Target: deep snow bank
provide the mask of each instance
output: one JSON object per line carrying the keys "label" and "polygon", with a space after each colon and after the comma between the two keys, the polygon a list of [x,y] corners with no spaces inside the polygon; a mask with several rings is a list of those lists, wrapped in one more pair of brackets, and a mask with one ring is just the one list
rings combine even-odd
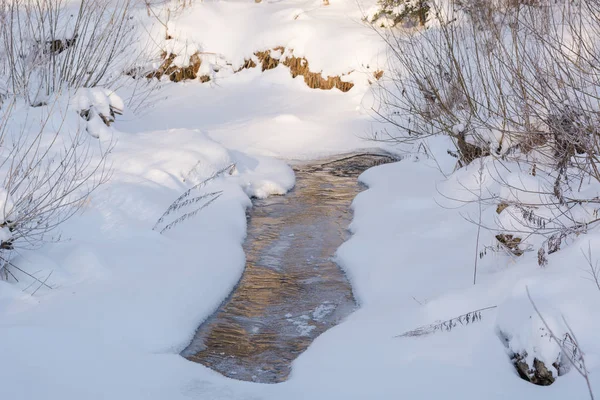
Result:
{"label": "deep snow bank", "polygon": [[156,54],[162,54],[162,58],[157,59],[152,68],[157,71],[169,56],[169,65],[187,67],[200,61],[196,74],[206,80],[218,82],[231,77],[259,52],[283,48],[288,56],[300,58],[309,63],[310,72],[319,73],[324,77],[341,77],[342,81],[364,86],[375,80],[374,74],[383,68],[386,61],[385,44],[378,32],[362,21],[364,15],[363,6],[370,5],[347,0],[332,1],[326,6],[320,1],[297,0],[289,2],[266,1],[261,3],[230,1],[203,1],[183,8],[175,3],[161,4],[154,7],[152,12],[160,22],[147,18],[145,22],[152,35]]}
{"label": "deep snow bank", "polygon": [[[54,271],[47,283],[56,289],[38,289],[34,297],[29,296],[37,287],[24,279],[12,284],[2,283],[2,320],[0,326],[3,384],[0,391],[5,398],[25,399],[38,397],[89,398],[136,398],[147,387],[148,367],[169,364],[162,353],[171,354],[174,362],[184,364],[177,354],[189,341],[200,321],[211,313],[238,280],[244,264],[244,255],[240,246],[245,234],[245,208],[251,205],[249,197],[284,193],[294,185],[293,171],[283,162],[228,151],[198,131],[172,130],[135,134],[116,133],[119,142],[111,157],[113,172],[111,181],[94,194],[83,212],[64,226],[63,236],[67,241],[49,246],[37,252],[23,252],[14,262],[39,277],[45,277],[49,271]],[[204,190],[223,190],[223,196],[209,208],[162,235],[152,230],[153,225],[170,203],[189,187],[230,163],[236,163],[235,172],[216,181]],[[156,394],[164,391],[168,385],[155,381]],[[136,388],[131,391],[124,387],[136,381]],[[31,378],[36,384],[23,384]]]}

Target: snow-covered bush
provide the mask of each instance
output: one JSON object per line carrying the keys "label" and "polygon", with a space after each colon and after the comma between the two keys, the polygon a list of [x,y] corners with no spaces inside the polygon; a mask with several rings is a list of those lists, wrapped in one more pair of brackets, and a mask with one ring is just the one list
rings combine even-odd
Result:
{"label": "snow-covered bush", "polygon": [[380,0],[377,5],[370,8],[367,12],[365,18],[367,21],[379,27],[392,27],[401,23],[405,25],[414,25],[418,24],[422,26],[426,23],[430,7],[428,0]]}
{"label": "snow-covered bush", "polygon": [[106,136],[110,136],[110,130],[107,129],[115,120],[116,115],[122,115],[125,107],[122,99],[114,92],[107,89],[99,88],[79,88],[70,101],[71,108],[75,110],[87,123],[86,130],[91,136],[98,138],[106,131]]}
{"label": "snow-covered bush", "polygon": [[[526,296],[524,287],[519,287],[518,291],[507,299],[499,308],[496,328],[499,337],[503,343],[520,376],[524,379],[536,384],[544,386],[549,385],[559,376],[567,372],[569,367],[569,362],[565,359],[568,355],[562,354],[560,345],[552,340],[551,332],[562,338],[566,336],[568,331],[563,325],[559,315],[548,306],[537,305],[543,310],[543,322],[541,316],[537,314]],[[548,324],[548,329],[543,323]]]}

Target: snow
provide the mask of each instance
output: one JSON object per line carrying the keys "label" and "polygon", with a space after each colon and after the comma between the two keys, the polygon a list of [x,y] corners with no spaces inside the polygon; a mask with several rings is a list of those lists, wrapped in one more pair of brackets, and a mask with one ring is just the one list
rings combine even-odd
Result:
{"label": "snow", "polygon": [[307,88],[301,77],[291,80],[288,69],[279,67],[261,74],[259,69],[243,71],[214,85],[191,82],[178,85],[166,85],[164,95],[168,97],[157,104],[140,119],[125,114],[126,120],[119,122],[119,129],[128,132],[144,132],[149,130],[182,128],[191,129],[201,126],[211,138],[230,149],[252,154],[294,160],[312,159],[349,152],[356,149],[377,147],[379,144],[365,140],[370,134],[372,121],[366,110],[358,111],[363,94],[342,93],[336,90],[326,91]]}
{"label": "snow", "polygon": [[[540,316],[535,313],[526,293],[527,285],[520,282],[516,285],[513,295],[503,302],[497,318],[497,326],[500,336],[507,341],[507,346],[511,353],[518,354],[527,354],[526,361],[529,365],[533,365],[533,360],[537,359],[545,363],[553,372],[554,377],[558,375],[557,369],[551,365],[560,360],[560,347],[551,337]],[[568,331],[560,319],[560,314],[551,308],[551,303],[544,299],[546,304],[542,304],[538,301],[536,306],[551,330],[557,337],[562,338]]]}
{"label": "snow", "polygon": [[[255,52],[282,46],[293,50],[295,56],[307,58],[313,72],[323,71],[323,75],[340,75],[356,70],[363,70],[366,65],[384,61],[384,57],[378,57],[384,48],[378,39],[378,34],[367,25],[362,23],[364,5],[350,1],[331,1],[329,6],[322,6],[320,0],[301,0],[287,2],[265,1],[259,5],[252,2],[226,1],[207,1],[195,3],[192,7],[183,11],[180,17],[169,21],[168,26],[169,33],[180,41],[185,42],[205,52],[212,52],[224,55],[236,69]],[[340,35],[344,35],[342,40],[329,40]]]}
{"label": "snow", "polygon": [[[479,211],[474,201],[481,192],[494,200],[484,206],[480,219],[486,224],[507,218],[502,224],[520,226],[513,213],[496,214],[499,199],[515,200],[515,191],[504,192],[499,179],[528,190],[547,181],[543,172],[534,177],[507,166],[507,171],[494,169],[491,157],[454,172],[456,160],[447,154],[448,141],[437,137],[428,143],[436,160],[417,154],[407,155],[402,161],[369,169],[359,178],[368,188],[353,201],[352,236],[334,255],[348,276],[360,308],[339,325],[320,335],[294,363],[290,380],[273,386],[232,380],[179,356],[199,326],[224,300],[242,275],[245,259],[241,245],[246,233],[246,211],[252,199],[285,194],[296,182],[290,165],[310,159],[386,146],[365,140],[376,126],[368,113],[374,97],[364,78],[349,93],[308,89],[301,78],[292,79],[284,66],[271,71],[245,70],[203,85],[198,82],[167,83],[151,107],[135,113],[124,105],[128,87],[118,92],[84,89],[73,98],[66,124],[75,127],[83,122],[77,112],[93,106],[103,113],[111,106],[124,112],[111,127],[95,124],[91,129],[99,145],[116,144],[110,155],[112,178],[95,193],[79,213],[62,227],[63,241],[18,253],[12,262],[55,288],[51,290],[20,274],[18,282],[0,282],[0,399],[249,399],[431,399],[435,398],[488,399],[587,399],[586,383],[573,369],[547,389],[521,381],[510,361],[510,352],[528,351],[528,356],[550,364],[560,356],[526,294],[527,289],[547,323],[559,337],[572,328],[584,353],[594,389],[600,387],[600,344],[597,339],[600,311],[596,306],[600,293],[591,280],[582,250],[600,248],[600,232],[578,236],[567,248],[550,255],[547,267],[540,268],[534,251],[517,258],[492,249],[478,261],[477,284],[473,285],[475,249]],[[362,23],[361,8],[352,0],[333,0],[327,8],[318,1],[285,2],[198,1],[168,23],[170,32],[189,50],[217,53],[236,66],[255,51],[281,45],[308,59],[313,69],[332,75],[378,65],[383,47],[376,33]],[[208,208],[161,235],[151,228],[180,194],[234,163],[235,168],[211,181],[197,193],[223,192]],[[421,337],[397,337],[401,333],[489,306],[499,306],[482,313],[482,321]],[[310,315],[287,316],[302,335],[311,332]],[[491,249],[496,231],[482,229],[479,241]],[[310,313],[316,321],[334,310],[324,303]],[[518,191],[521,200],[542,205],[544,199]]]}

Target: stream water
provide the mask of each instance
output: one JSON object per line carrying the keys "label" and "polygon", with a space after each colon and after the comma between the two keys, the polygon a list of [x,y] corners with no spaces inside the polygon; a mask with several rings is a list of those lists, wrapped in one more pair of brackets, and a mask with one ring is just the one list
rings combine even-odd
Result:
{"label": "stream water", "polygon": [[246,257],[246,268],[237,286],[216,312],[199,327],[192,342],[182,353],[184,357],[209,367],[228,377],[248,381],[274,383],[284,381],[289,375],[292,361],[319,335],[337,324],[354,310],[356,305],[350,285],[345,275],[332,258],[336,250],[350,236],[347,229],[352,217],[350,207],[352,200],[363,189],[357,180],[358,175],[369,167],[395,161],[391,156],[374,154],[357,154],[338,159],[318,162],[295,167],[296,186],[289,194],[255,201],[249,213],[247,237],[244,246]]}

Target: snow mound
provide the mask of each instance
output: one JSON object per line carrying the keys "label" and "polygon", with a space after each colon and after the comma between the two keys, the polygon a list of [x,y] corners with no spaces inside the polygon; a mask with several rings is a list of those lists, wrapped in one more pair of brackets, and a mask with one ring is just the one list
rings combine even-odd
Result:
{"label": "snow mound", "polygon": [[112,136],[112,131],[109,127],[115,120],[116,115],[123,114],[125,107],[123,100],[113,91],[107,89],[95,87],[97,88],[79,88],[70,99],[70,108],[77,112],[86,122],[86,130],[92,137],[99,138],[108,139]]}
{"label": "snow mound", "polygon": [[250,156],[239,152],[235,152],[233,158],[235,160],[237,173],[238,173],[237,180],[245,192],[249,197],[262,199],[272,195],[283,195],[293,187],[295,183],[295,176],[293,170],[285,162],[271,158],[259,156]]}
{"label": "snow mound", "polygon": [[518,357],[529,366],[533,366],[536,360],[543,362],[547,369],[551,371],[554,378],[560,374],[557,368],[561,363],[561,349],[552,336],[559,338],[565,337],[567,330],[562,322],[560,313],[552,307],[552,302],[547,299],[538,299],[534,302],[539,314],[535,310],[527,295],[526,282],[520,282],[507,300],[499,306],[496,323],[498,334],[505,345],[511,358]]}

